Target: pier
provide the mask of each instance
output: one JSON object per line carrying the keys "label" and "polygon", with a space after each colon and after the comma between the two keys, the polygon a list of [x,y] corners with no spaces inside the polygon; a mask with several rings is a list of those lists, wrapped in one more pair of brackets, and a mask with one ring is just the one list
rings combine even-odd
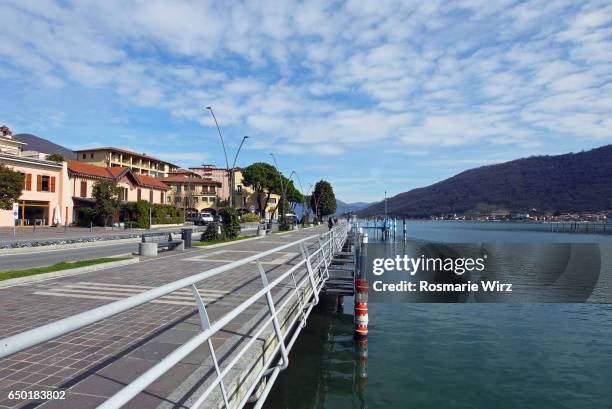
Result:
{"label": "pier", "polygon": [[7,312],[0,320],[0,390],[65,391],[65,399],[20,398],[12,400],[3,395],[0,407],[57,408],[241,408],[251,401],[256,409],[262,406],[279,373],[288,366],[290,351],[323,291],[351,290],[336,274],[341,270],[348,270],[355,260],[351,249],[349,224],[341,223],[329,232],[322,226],[203,248],[187,249],[179,254],[161,254],[130,265],[86,274],[38,281],[0,290],[0,308]]}
{"label": "pier", "polygon": [[571,221],[567,222],[557,222],[551,223],[551,232],[574,233],[582,233],[605,234],[612,234],[612,223],[608,223],[602,222],[599,223],[595,222],[580,222]]}

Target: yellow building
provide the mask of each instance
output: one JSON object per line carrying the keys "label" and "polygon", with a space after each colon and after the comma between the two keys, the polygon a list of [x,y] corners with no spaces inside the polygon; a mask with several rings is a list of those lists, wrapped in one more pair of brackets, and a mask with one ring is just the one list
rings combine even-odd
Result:
{"label": "yellow building", "polygon": [[171,174],[167,177],[160,180],[170,187],[170,189],[167,194],[167,203],[186,210],[187,217],[193,217],[196,212],[206,211],[215,215],[217,211],[219,199],[217,194],[221,183],[208,179],[202,178],[190,172],[180,171]]}
{"label": "yellow building", "polygon": [[134,173],[159,178],[167,177],[170,173],[178,169],[178,166],[151,156],[113,147],[101,147],[76,151],[78,161],[83,162],[102,167],[126,167],[131,169]]}
{"label": "yellow building", "polygon": [[[256,213],[258,208],[257,193],[252,188],[244,184],[243,179],[242,170],[237,167],[234,171],[234,181],[235,188],[233,193],[234,195],[234,203],[239,212],[244,213],[249,212],[253,210],[253,208]],[[281,196],[277,194],[271,194],[266,207],[265,208],[265,218],[269,219],[271,214],[276,212],[278,204]],[[261,196],[263,196],[261,200],[263,201],[267,198],[267,193]]]}

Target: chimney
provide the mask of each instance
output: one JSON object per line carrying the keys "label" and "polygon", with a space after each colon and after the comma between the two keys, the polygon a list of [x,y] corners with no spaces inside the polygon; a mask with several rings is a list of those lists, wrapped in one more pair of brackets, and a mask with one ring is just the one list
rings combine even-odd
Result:
{"label": "chimney", "polygon": [[2,135],[2,136],[7,138],[12,139],[12,131],[7,126],[3,125],[4,126],[0,127],[0,131]]}

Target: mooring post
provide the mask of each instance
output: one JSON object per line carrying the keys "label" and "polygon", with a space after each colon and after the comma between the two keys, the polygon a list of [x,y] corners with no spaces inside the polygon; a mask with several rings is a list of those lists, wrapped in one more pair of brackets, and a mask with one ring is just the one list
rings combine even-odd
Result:
{"label": "mooring post", "polygon": [[354,306],[355,322],[355,337],[367,337],[368,331],[368,283],[366,275],[367,250],[368,234],[364,234],[359,245],[360,245],[359,256],[359,266],[357,278],[355,280],[355,302]]}
{"label": "mooring post", "polygon": [[407,232],[406,221],[407,220],[403,219],[403,241],[406,242],[407,238]]}

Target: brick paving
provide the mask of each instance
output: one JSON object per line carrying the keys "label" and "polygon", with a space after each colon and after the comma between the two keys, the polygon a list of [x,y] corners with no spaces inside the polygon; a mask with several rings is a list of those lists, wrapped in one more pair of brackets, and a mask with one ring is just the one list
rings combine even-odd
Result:
{"label": "brick paving", "polygon": [[[167,296],[0,360],[0,408],[93,408],[202,330],[190,289],[182,289]],[[282,235],[274,235],[261,239],[237,242],[225,247],[188,249],[184,252],[168,252],[136,264],[25,285],[0,289],[0,338],[8,336],[79,313],[178,279],[197,273],[324,231],[321,227]],[[254,263],[239,268],[201,282],[198,287],[213,322],[261,288],[261,282]],[[132,408],[153,408],[161,404],[179,407],[183,406],[166,398],[196,370],[209,355],[208,345],[204,344],[125,406]],[[296,262],[299,249],[293,247],[265,257],[262,264],[271,280]],[[212,339],[215,350],[235,335],[245,323],[267,306],[262,298],[254,307],[226,327]],[[66,391],[66,400],[9,400],[8,391],[40,391],[45,390]]]}

